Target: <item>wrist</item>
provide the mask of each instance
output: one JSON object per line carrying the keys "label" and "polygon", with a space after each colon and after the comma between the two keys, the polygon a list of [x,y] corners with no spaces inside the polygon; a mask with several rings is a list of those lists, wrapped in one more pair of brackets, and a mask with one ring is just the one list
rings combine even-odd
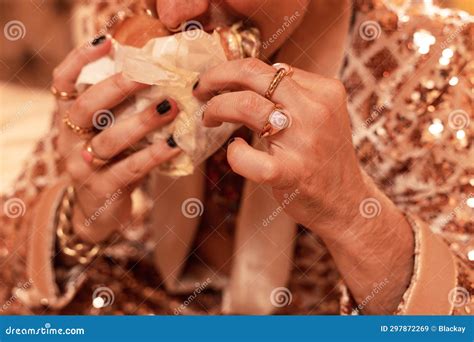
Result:
{"label": "wrist", "polygon": [[343,278],[357,302],[362,302],[373,290],[375,284],[384,283],[384,294],[372,303],[363,308],[366,313],[393,313],[398,305],[405,290],[408,286],[413,272],[414,240],[412,228],[403,213],[368,179],[366,189],[361,189],[350,205],[355,208],[348,217],[342,217],[332,223],[332,229],[326,226],[323,234],[320,235],[334,259]]}

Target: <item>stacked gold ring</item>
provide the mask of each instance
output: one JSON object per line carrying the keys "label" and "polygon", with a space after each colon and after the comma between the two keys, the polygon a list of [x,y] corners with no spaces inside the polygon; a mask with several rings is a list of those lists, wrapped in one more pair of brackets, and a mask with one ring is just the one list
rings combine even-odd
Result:
{"label": "stacked gold ring", "polygon": [[66,112],[66,113],[63,118],[63,123],[69,128],[76,134],[82,137],[90,134],[94,132],[94,128],[92,127],[86,127],[88,128],[81,127],[75,124],[70,120],[69,116],[69,112]]}
{"label": "stacked gold ring", "polygon": [[98,157],[92,146],[92,140],[88,140],[85,144],[84,146],[84,150],[82,152],[82,156],[85,161],[93,166],[97,167],[101,167],[109,163],[111,161],[107,159],[103,159],[99,157]]}
{"label": "stacked gold ring", "polygon": [[61,100],[71,100],[76,99],[78,95],[77,91],[70,92],[60,91],[53,85],[50,88],[51,93],[57,98]]}
{"label": "stacked gold ring", "polygon": [[276,63],[272,65],[276,70],[277,70],[269,86],[264,95],[265,97],[266,98],[270,100],[279,84],[285,76],[291,76],[293,72],[293,70],[291,66],[287,64],[283,63]]}

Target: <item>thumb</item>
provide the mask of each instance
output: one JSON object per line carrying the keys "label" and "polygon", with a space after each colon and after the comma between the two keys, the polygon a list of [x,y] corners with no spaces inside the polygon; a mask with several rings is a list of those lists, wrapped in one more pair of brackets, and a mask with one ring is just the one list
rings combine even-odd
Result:
{"label": "thumb", "polygon": [[227,146],[227,158],[232,170],[236,173],[257,183],[263,183],[268,184],[271,186],[278,186],[282,180],[282,169],[275,158],[266,152],[258,150],[251,146],[244,140],[240,138],[236,138]]}

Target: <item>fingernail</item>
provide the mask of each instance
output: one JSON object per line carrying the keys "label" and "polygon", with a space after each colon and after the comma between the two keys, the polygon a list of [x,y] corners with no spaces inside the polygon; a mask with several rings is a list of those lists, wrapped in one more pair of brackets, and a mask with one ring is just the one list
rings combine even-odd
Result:
{"label": "fingernail", "polygon": [[167,141],[166,141],[169,147],[173,148],[177,147],[177,144],[174,139],[172,135],[168,137]]}
{"label": "fingernail", "polygon": [[94,39],[91,43],[94,47],[95,46],[100,45],[102,43],[106,40],[106,36],[104,35],[102,35],[98,37]]}
{"label": "fingernail", "polygon": [[236,137],[233,137],[229,139],[227,143],[227,148],[234,140],[235,142]]}
{"label": "fingernail", "polygon": [[197,80],[193,86],[192,90],[193,89],[194,90],[198,87],[199,83],[199,80]]}
{"label": "fingernail", "polygon": [[165,100],[156,106],[156,110],[160,115],[164,115],[166,113],[171,109],[171,105],[169,101],[167,100]]}

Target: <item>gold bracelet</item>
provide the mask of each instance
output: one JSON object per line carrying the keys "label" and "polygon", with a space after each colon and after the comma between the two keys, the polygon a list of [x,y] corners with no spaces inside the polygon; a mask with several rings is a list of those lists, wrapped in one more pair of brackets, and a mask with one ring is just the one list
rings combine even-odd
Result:
{"label": "gold bracelet", "polygon": [[68,186],[64,194],[59,207],[58,206],[56,221],[57,219],[56,234],[59,248],[64,255],[72,259],[80,264],[85,265],[89,263],[98,255],[100,248],[98,245],[93,245],[82,242],[74,235],[72,228],[72,222],[73,206],[75,199],[75,194],[73,186]]}

